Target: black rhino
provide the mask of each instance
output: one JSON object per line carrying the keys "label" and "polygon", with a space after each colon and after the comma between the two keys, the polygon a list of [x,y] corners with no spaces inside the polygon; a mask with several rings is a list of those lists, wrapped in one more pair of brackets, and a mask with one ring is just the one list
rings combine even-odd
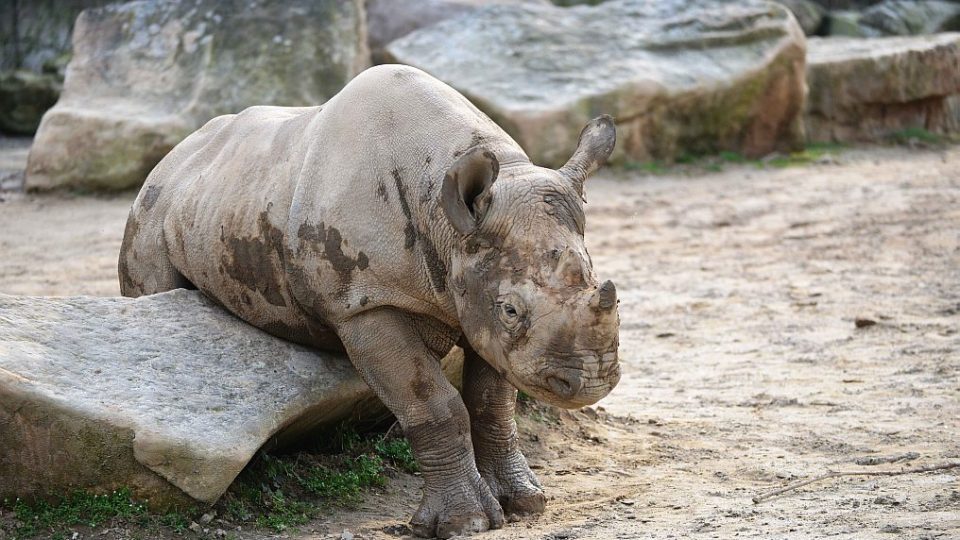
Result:
{"label": "black rhino", "polygon": [[[599,283],[584,245],[583,183],[588,175],[605,163],[616,142],[613,119],[604,115],[586,125],[572,158],[559,171],[537,167],[502,129],[453,89],[415,68],[383,65],[364,71],[323,106],[300,108],[256,107],[212,120],[173,149],[150,174],[130,212],[119,259],[120,288],[126,297],[152,294],[180,287],[197,288],[244,320],[279,337],[316,347],[344,350],[366,382],[397,417],[411,443],[425,482],[422,503],[410,522],[417,535],[443,537],[501,527],[507,514],[541,513],[546,499],[519,449],[513,413],[518,388],[545,402],[568,408],[590,405],[609,393],[619,380],[617,299],[613,282]],[[465,350],[463,396],[445,380],[438,361],[458,342]]]}

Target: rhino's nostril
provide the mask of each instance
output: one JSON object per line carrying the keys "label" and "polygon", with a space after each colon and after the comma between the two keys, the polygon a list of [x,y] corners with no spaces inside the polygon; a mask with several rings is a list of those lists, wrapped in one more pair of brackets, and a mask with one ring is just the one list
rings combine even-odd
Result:
{"label": "rhino's nostril", "polygon": [[562,398],[570,398],[578,394],[582,387],[583,383],[579,375],[570,372],[550,376],[546,379],[550,388],[554,393]]}

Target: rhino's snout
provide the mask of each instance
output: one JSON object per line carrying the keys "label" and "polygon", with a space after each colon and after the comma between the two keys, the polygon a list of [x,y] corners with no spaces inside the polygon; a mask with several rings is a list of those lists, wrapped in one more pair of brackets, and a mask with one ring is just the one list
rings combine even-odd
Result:
{"label": "rhino's snout", "polygon": [[603,398],[618,384],[621,375],[617,352],[613,351],[601,355],[577,358],[575,362],[568,360],[559,363],[564,365],[550,367],[543,372],[541,383],[537,385],[547,392],[541,399],[555,405],[567,408],[576,408],[591,405]]}

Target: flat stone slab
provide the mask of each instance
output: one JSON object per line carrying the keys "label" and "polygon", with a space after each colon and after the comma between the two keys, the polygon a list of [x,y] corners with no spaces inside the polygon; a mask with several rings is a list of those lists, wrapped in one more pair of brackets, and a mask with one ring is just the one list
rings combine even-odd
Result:
{"label": "flat stone slab", "polygon": [[[160,507],[194,501],[214,503],[261,446],[289,443],[346,418],[370,418],[384,413],[382,406],[358,375],[345,355],[320,352],[277,339],[243,322],[194,291],[179,290],[135,299],[80,297],[47,298],[0,295],[0,498],[64,493],[79,487],[101,491],[129,485],[136,495]],[[452,354],[445,362],[459,364]]]}
{"label": "flat stone slab", "polygon": [[922,128],[934,132],[947,133],[960,131],[960,32],[922,36],[867,38],[811,38],[808,42],[807,77],[809,88],[806,115],[808,139],[822,141],[877,140],[907,128]]}
{"label": "flat stone slab", "polygon": [[790,149],[803,142],[802,114],[805,89],[803,32],[785,6],[760,0],[729,2],[714,0],[609,0],[596,6],[561,7],[528,4],[491,6],[415,31],[387,45],[386,52],[394,61],[421,68],[465,94],[521,144],[536,164],[560,167],[574,150],[581,129],[591,118],[603,113],[614,115],[618,124],[618,141],[615,159],[650,160],[727,150],[758,156],[774,150]]}

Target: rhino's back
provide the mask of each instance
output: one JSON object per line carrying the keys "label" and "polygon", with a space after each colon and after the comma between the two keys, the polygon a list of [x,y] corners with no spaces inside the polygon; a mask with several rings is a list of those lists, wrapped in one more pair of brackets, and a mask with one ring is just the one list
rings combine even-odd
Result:
{"label": "rhino's back", "polygon": [[183,277],[243,319],[282,337],[306,343],[314,343],[308,324],[296,310],[284,282],[283,262],[281,253],[282,235],[297,174],[303,162],[303,133],[320,112],[321,108],[252,107],[238,114],[214,118],[174,148],[151,173],[133,206],[126,236],[135,231],[136,239],[125,239],[121,260],[137,257],[167,259]]}

